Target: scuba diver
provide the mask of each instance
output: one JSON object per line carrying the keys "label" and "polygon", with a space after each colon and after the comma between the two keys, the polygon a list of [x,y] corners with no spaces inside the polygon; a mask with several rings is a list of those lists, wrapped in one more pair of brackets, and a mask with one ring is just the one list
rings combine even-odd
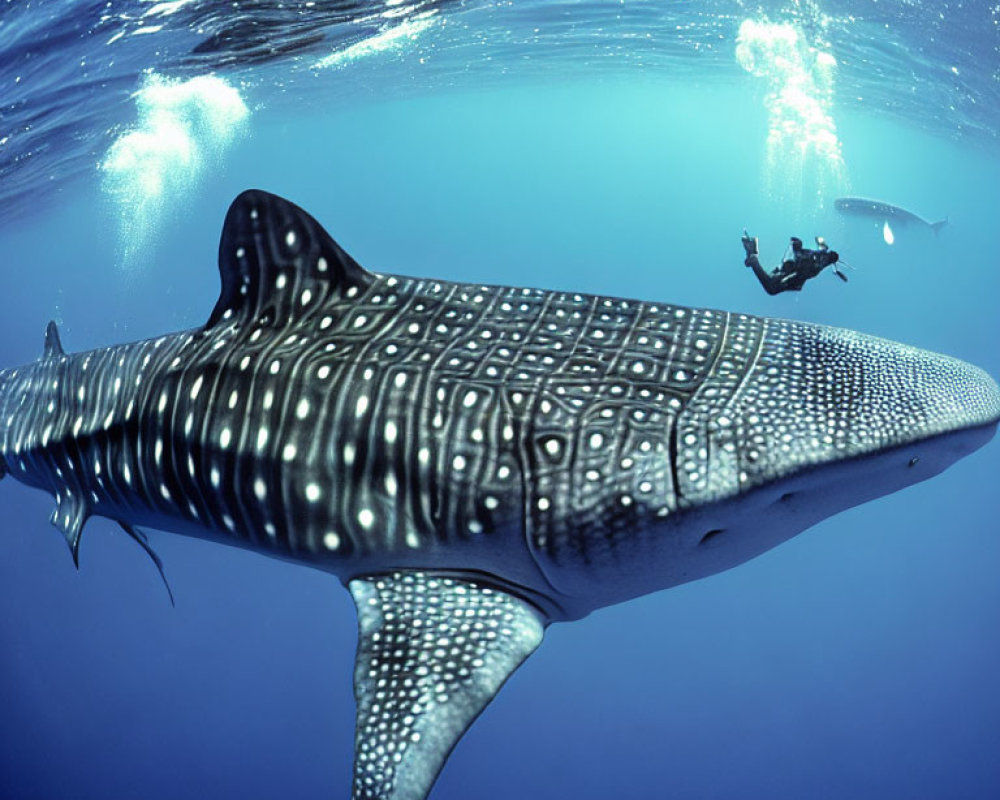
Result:
{"label": "scuba diver", "polygon": [[835,265],[839,260],[839,253],[830,249],[822,237],[816,237],[817,249],[813,250],[803,248],[801,239],[791,236],[791,258],[786,258],[779,267],[768,273],[758,261],[758,241],[756,237],[751,238],[745,229],[742,241],[747,255],[745,265],[752,268],[764,289],[771,296],[787,291],[800,291],[806,281],[820,274],[827,266],[831,266],[835,274],[846,283],[848,278]]}

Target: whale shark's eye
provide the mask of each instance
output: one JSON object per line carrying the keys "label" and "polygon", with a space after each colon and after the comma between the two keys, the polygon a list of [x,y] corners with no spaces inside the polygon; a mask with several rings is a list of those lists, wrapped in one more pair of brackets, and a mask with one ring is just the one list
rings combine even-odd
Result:
{"label": "whale shark's eye", "polygon": [[914,457],[909,460],[908,466],[912,468],[913,467],[919,462],[919,457]]}

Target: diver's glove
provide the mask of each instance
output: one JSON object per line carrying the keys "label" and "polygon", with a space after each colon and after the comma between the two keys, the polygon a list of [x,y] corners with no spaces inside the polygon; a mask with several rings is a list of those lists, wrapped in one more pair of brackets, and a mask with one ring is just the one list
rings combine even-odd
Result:
{"label": "diver's glove", "polygon": [[758,241],[757,237],[750,237],[745,228],[743,233],[742,242],[748,257],[758,255]]}

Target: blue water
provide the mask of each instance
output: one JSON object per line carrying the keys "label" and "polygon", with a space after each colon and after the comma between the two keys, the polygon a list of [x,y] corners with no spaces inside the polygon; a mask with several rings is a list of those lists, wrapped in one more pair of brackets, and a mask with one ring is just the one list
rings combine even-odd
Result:
{"label": "blue water", "polygon": [[[1000,196],[1000,5],[968,2],[718,3],[558,3],[274,4],[20,2],[0,9],[0,366],[36,359],[47,319],[58,319],[67,349],[79,350],[195,326],[205,321],[219,293],[215,254],[225,207],[242,188],[258,187],[286,196],[313,213],[360,263],[373,269],[467,281],[562,288],[783,316],[849,327],[962,357],[1000,377],[1000,275],[994,254]],[[457,746],[432,798],[992,798],[1000,796],[1000,494],[1000,446],[995,442],[928,482],[846,512],[738,569],[556,626]],[[172,609],[149,558],[107,520],[93,519],[84,530],[79,573],[49,518],[52,498],[7,480],[0,488],[0,798],[346,797],[353,741],[352,673],[356,623],[349,595],[328,575],[225,547],[150,531],[178,602]],[[761,237],[763,261],[777,263],[789,235],[824,235],[852,267],[847,285],[824,273],[796,296],[767,297],[743,266],[739,235],[745,226]],[[947,224],[940,233],[838,216],[831,200],[846,193],[873,196]]]}

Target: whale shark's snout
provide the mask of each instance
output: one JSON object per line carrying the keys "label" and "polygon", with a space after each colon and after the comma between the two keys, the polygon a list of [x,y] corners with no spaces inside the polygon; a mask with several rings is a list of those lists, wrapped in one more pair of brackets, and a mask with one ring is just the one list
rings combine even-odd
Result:
{"label": "whale shark's snout", "polygon": [[925,462],[899,485],[909,484],[942,470],[963,454],[988,441],[1000,419],[1000,388],[986,372],[963,361],[854,331],[806,323],[731,315],[719,337],[721,344],[712,369],[674,419],[670,452],[676,489],[676,510],[688,511],[749,493],[802,473],[885,454],[915,444],[906,461]]}
{"label": "whale shark's snout", "polygon": [[900,429],[900,436],[905,440],[908,435],[917,439],[964,432],[980,432],[977,447],[987,442],[996,432],[1000,419],[1000,385],[983,369],[958,359],[905,347],[901,345],[893,345],[914,359],[912,380],[909,385],[911,394],[907,396],[904,385],[896,385],[897,397],[907,397],[920,414],[915,416],[915,424]]}
{"label": "whale shark's snout", "polygon": [[[605,525],[576,524],[585,531],[589,562],[575,561],[547,540],[534,551],[549,581],[571,599],[562,602],[568,614],[583,614],[595,606],[594,575],[600,573],[599,603],[611,603],[713,574],[747,561],[834,514],[930,478],[990,440],[1000,420],[1000,388],[984,371],[957,359],[856,332],[813,324],[728,314],[715,330],[714,346],[708,335],[681,337],[660,385],[666,397],[677,381],[697,376],[697,384],[673,415],[662,413],[663,439],[623,457],[617,483],[593,504],[608,517],[619,492],[643,533],[610,545]],[[619,554],[630,547],[643,556],[627,562]],[[702,319],[715,321],[714,312],[702,312]],[[712,349],[712,359],[700,357]]]}
{"label": "whale shark's snout", "polygon": [[763,340],[756,364],[749,374],[739,400],[744,432],[740,490],[750,489],[805,467],[866,456],[968,430],[984,428],[983,435],[970,437],[985,444],[1000,419],[1000,386],[983,370],[954,358],[843,329],[774,320]]}

